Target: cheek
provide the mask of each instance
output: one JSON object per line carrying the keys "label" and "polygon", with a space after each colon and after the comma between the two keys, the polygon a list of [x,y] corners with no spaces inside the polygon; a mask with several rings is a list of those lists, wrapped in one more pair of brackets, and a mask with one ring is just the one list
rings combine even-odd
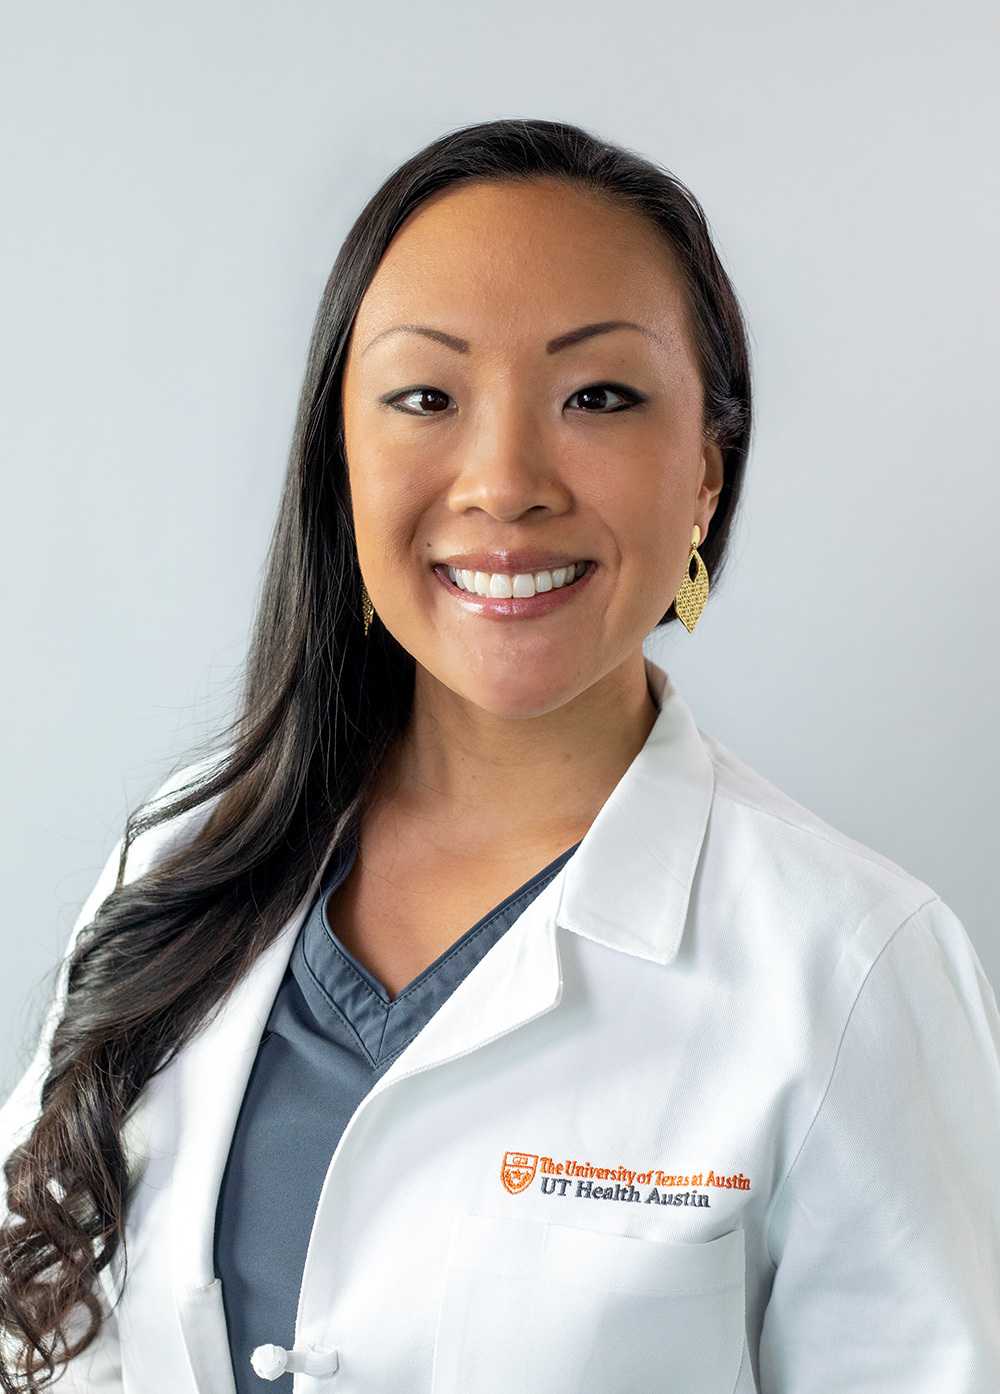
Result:
{"label": "cheek", "polygon": [[644,634],[650,632],[671,606],[682,582],[685,564],[689,555],[690,530],[686,521],[679,522],[677,511],[657,519],[648,514],[642,530],[634,536],[632,549],[623,568],[622,598],[630,614]]}
{"label": "cheek", "polygon": [[364,450],[348,450],[348,469],[353,515],[359,553],[363,566],[376,572],[388,565],[397,564],[411,553],[415,538],[432,499],[432,481],[428,470],[415,470],[405,454],[367,442]]}
{"label": "cheek", "polygon": [[623,572],[631,579],[667,587],[679,578],[689,549],[696,485],[696,472],[701,450],[700,441],[671,449],[659,441],[616,462],[615,470],[593,471],[590,492],[593,509],[606,520],[615,539]]}

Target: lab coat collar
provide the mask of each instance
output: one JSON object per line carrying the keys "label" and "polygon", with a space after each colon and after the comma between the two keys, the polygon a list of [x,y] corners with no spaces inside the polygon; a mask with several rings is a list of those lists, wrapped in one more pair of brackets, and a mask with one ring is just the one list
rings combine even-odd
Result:
{"label": "lab coat collar", "polygon": [[691,890],[705,835],[714,791],[714,770],[690,711],[664,672],[647,659],[647,682],[660,711],[646,742],[606,802],[566,868],[556,920],[560,926],[597,943],[664,965],[675,959],[682,938]]}

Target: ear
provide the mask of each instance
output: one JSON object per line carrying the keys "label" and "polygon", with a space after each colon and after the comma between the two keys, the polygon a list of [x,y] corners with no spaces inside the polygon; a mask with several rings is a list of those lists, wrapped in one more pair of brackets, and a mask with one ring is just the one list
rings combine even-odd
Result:
{"label": "ear", "polygon": [[706,438],[702,454],[702,468],[700,485],[696,498],[695,514],[692,521],[700,527],[702,539],[706,537],[709,525],[715,511],[724,481],[724,467],[722,451],[716,442]]}

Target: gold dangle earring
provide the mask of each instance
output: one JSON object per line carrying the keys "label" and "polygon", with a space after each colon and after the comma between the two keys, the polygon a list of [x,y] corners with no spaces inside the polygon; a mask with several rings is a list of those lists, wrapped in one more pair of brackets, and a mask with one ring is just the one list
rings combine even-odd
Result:
{"label": "gold dangle earring", "polygon": [[370,629],[374,616],[374,608],[365,584],[362,579],[361,586],[361,608],[364,633],[366,638]]}
{"label": "gold dangle earring", "polygon": [[[709,591],[709,579],[707,570],[697,548],[701,538],[700,529],[696,524],[693,529],[691,549],[684,577],[674,601],[675,613],[689,633],[693,633],[707,600]],[[692,562],[696,565],[693,577],[691,571]]]}

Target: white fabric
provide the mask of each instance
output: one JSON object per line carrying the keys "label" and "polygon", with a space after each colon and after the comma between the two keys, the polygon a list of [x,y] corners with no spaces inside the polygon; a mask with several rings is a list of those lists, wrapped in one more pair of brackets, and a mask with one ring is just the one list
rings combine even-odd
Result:
{"label": "white fabric", "polygon": [[[891,1394],[996,1394],[1000,1387],[1000,1024],[994,999],[961,926],[927,887],[823,824],[698,733],[683,701],[650,664],[663,708],[649,739],[566,867],[466,979],[358,1108],[332,1160],[318,1208],[299,1300],[295,1348],[339,1351],[336,1376],[295,1375],[295,1389],[421,1394]],[[307,903],[217,1014],[148,1090],[131,1132],[143,1172],[130,1217],[128,1284],[104,1343],[99,1384],[73,1369],[66,1386],[114,1394],[233,1394],[220,1286],[211,1267],[214,1207],[236,1116],[261,1033]],[[39,1067],[3,1112],[1,1147],[32,1119]],[[156,839],[184,833],[151,834],[136,865],[158,856]]]}
{"label": "white fabric", "polygon": [[312,1348],[301,1350],[296,1348],[289,1350],[275,1344],[268,1344],[256,1348],[251,1355],[251,1363],[256,1374],[264,1380],[273,1381],[286,1372],[300,1372],[314,1376],[330,1376],[337,1372],[339,1362],[337,1352]]}

